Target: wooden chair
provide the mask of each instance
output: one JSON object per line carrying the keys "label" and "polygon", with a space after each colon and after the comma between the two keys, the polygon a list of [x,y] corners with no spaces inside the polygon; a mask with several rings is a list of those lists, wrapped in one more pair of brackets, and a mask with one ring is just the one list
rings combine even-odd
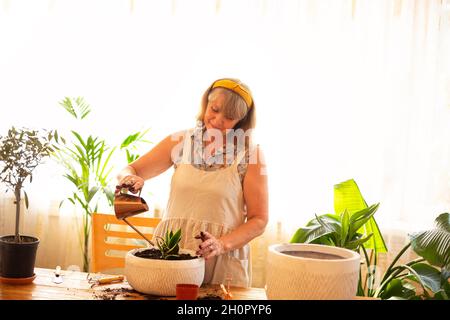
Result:
{"label": "wooden chair", "polygon": [[[146,247],[148,244],[140,235],[133,230],[122,220],[118,220],[113,214],[92,213],[92,255],[91,272],[101,272],[105,270],[120,268],[124,268],[125,262],[125,253],[135,248],[139,248]],[[140,217],[130,217],[126,220],[137,228],[147,237],[151,239],[155,228],[161,220],[160,218]],[[113,256],[112,251],[119,253]],[[149,232],[149,228],[153,228]]]}

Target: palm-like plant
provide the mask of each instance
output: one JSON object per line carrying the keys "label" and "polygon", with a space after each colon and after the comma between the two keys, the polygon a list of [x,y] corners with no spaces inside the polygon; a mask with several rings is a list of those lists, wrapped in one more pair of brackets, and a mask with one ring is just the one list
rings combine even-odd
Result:
{"label": "palm-like plant", "polygon": [[[89,271],[89,241],[91,229],[91,214],[97,211],[100,200],[105,196],[110,206],[112,206],[114,194],[108,185],[110,179],[109,176],[113,168],[108,164],[116,148],[110,148],[103,139],[90,135],[85,139],[78,132],[71,130],[73,141],[69,143],[63,137],[59,152],[55,152],[55,156],[67,171],[63,176],[75,186],[71,196],[67,198],[74,206],[80,206],[84,212],[82,223],[82,236],[80,245],[83,253],[83,271]],[[75,118],[81,120],[85,118],[91,111],[90,107],[81,96],[73,99],[67,97],[59,103],[66,110]],[[60,205],[64,203],[64,199]]]}
{"label": "palm-like plant", "polygon": [[[75,206],[80,206],[84,212],[82,223],[82,237],[80,245],[83,253],[83,271],[89,271],[89,241],[91,230],[91,217],[92,213],[97,211],[99,205],[102,199],[106,199],[107,204],[112,207],[113,204],[114,194],[112,190],[108,185],[111,179],[110,175],[113,169],[110,163],[117,147],[110,147],[104,139],[90,135],[84,138],[76,131],[72,130],[71,134],[73,141],[67,144],[65,139],[61,137],[60,150],[55,155],[58,161],[63,165],[66,170],[64,177],[70,181],[74,186],[74,190],[71,195],[67,199]],[[81,97],[72,98],[66,97],[58,103],[62,107],[72,116],[79,120],[85,119],[91,112],[91,106]],[[143,142],[150,143],[144,138],[149,129],[134,133],[125,138],[119,148],[126,152],[127,164],[138,158],[139,154],[135,153],[137,150],[137,144]],[[64,199],[60,205],[64,203]]]}
{"label": "palm-like plant", "polygon": [[[102,199],[106,199],[107,204],[112,208],[114,196],[112,189],[108,186],[113,168],[110,164],[113,155],[117,148],[108,146],[107,142],[103,139],[90,135],[84,138],[77,131],[71,130],[72,142],[68,143],[62,136],[59,152],[55,153],[55,157],[63,166],[66,170],[64,177],[70,181],[74,186],[74,190],[71,195],[67,199],[75,206],[80,206],[84,212],[82,224],[82,237],[80,245],[83,253],[83,271],[89,271],[89,242],[91,230],[91,217],[92,213],[97,211],[99,204]],[[66,97],[58,103],[62,107],[72,116],[79,120],[85,119],[91,112],[91,106],[81,97],[72,98]],[[143,142],[149,143],[144,138],[149,129],[134,133],[125,138],[119,148],[127,153],[127,164],[138,158],[139,154],[135,153],[137,150],[137,144]],[[64,199],[60,205],[64,203]]]}
{"label": "palm-like plant", "polygon": [[149,128],[143,131],[139,131],[129,135],[129,136],[124,139],[120,146],[120,150],[125,150],[127,159],[127,163],[130,163],[134,161],[139,158],[139,154],[136,153],[138,148],[137,145],[140,143],[153,143],[145,139],[146,134],[147,134],[150,129]]}

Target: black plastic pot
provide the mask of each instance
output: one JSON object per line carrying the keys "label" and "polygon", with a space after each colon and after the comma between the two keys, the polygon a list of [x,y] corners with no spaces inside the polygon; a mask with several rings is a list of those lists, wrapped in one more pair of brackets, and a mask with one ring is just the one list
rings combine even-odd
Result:
{"label": "black plastic pot", "polygon": [[21,236],[22,242],[20,243],[14,242],[14,235],[10,235],[6,236],[0,237],[0,276],[6,278],[28,278],[33,276],[37,249],[38,249],[39,239],[35,237],[27,236]]}

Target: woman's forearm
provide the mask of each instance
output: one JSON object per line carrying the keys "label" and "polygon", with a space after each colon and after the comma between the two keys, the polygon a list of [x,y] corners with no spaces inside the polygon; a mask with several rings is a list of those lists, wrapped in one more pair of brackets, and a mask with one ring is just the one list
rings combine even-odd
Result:
{"label": "woman's forearm", "polygon": [[117,180],[120,181],[126,176],[131,175],[136,175],[136,170],[131,166],[126,166],[125,168],[121,170],[117,176]]}
{"label": "woman's forearm", "polygon": [[255,217],[250,219],[245,223],[241,225],[232,232],[221,237],[220,239],[223,243],[225,251],[229,251],[241,248],[255,238],[263,233],[267,224],[267,220],[257,217]]}

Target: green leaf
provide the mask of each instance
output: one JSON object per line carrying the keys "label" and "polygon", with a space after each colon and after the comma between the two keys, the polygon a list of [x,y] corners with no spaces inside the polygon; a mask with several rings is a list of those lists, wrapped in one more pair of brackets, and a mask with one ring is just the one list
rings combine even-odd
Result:
{"label": "green leaf", "polygon": [[412,286],[406,285],[406,287],[400,279],[393,279],[387,286],[381,296],[382,299],[392,299],[393,297],[403,299],[409,299],[415,296],[416,295],[415,291]]}
{"label": "green leaf", "polygon": [[435,220],[435,228],[425,231],[414,233],[409,235],[412,247],[415,252],[427,260],[430,264],[450,270],[450,226],[450,217],[449,213],[441,213]]}
{"label": "green leaf", "polygon": [[[355,213],[360,211],[368,207],[356,183],[353,179],[334,185],[334,203],[335,213],[340,213],[347,209],[351,217]],[[369,241],[364,244],[365,247],[373,249],[379,253],[388,251],[381,233],[373,216],[364,226],[363,232],[368,235],[368,234],[373,233],[373,237]]]}
{"label": "green leaf", "polygon": [[360,192],[359,188],[354,180],[350,179],[334,186],[334,208],[336,213],[343,212],[346,208],[350,214],[357,212],[367,207],[367,204]]}
{"label": "green leaf", "polygon": [[340,246],[343,247],[345,246],[347,240],[347,236],[349,232],[349,215],[347,209],[345,209],[343,213],[341,215],[341,223]]}
{"label": "green leaf", "polygon": [[341,233],[341,227],[340,222],[335,222],[327,221],[321,216],[317,216],[316,214],[316,219],[318,223],[328,231],[332,233],[337,233],[335,234],[340,235]]}
{"label": "green leaf", "polygon": [[[326,223],[340,223],[340,217],[339,215],[331,214],[324,214],[320,216],[322,221]],[[319,225],[319,223],[316,218],[314,218],[308,222],[307,225],[308,226]]]}
{"label": "green leaf", "polygon": [[28,210],[29,207],[29,201],[27,193],[26,193],[24,189],[24,194],[25,206]]}
{"label": "green leaf", "polygon": [[308,235],[311,231],[312,229],[316,229],[321,228],[324,230],[325,229],[320,226],[315,226],[317,227],[310,227],[300,228],[295,232],[290,241],[290,243],[305,243],[307,239]]}
{"label": "green leaf", "polygon": [[127,147],[131,144],[136,141],[140,133],[141,132],[137,132],[137,133],[132,134],[125,138],[120,147],[122,149]]}
{"label": "green leaf", "polygon": [[171,247],[179,243],[181,239],[181,229],[179,229],[176,233],[172,235],[171,239],[170,244]]}
{"label": "green leaf", "polygon": [[[104,162],[100,172],[99,177],[103,178],[104,176],[104,172],[107,167],[112,156],[116,149],[116,147],[112,148],[112,149],[107,156],[106,160]],[[109,169],[112,170],[112,169],[113,168]]]}
{"label": "green leaf", "polygon": [[65,97],[62,101],[59,102],[60,105],[74,117],[77,118],[77,115],[74,108],[71,100],[69,97]]}
{"label": "green leaf", "polygon": [[[441,288],[441,274],[439,270],[427,264],[423,263],[417,263],[411,266],[411,268],[414,269],[419,276],[423,284],[434,292],[438,292]],[[416,277],[413,275],[408,276],[409,279],[417,281]]]}
{"label": "green leaf", "polygon": [[[83,146],[84,150],[89,150],[89,149],[86,142],[83,139],[79,133],[75,131],[71,130],[72,133],[80,143]],[[89,137],[88,140],[92,138],[90,137]]]}
{"label": "green leaf", "polygon": [[99,188],[95,186],[93,187],[89,190],[88,196],[86,200],[89,203],[97,193],[99,189]]}
{"label": "green leaf", "polygon": [[105,194],[108,200],[108,203],[112,206],[113,206],[114,198],[115,195],[113,191],[109,188],[105,188],[104,191]]}
{"label": "green leaf", "polygon": [[443,213],[439,215],[435,220],[436,229],[442,230],[448,232],[450,232],[450,214],[448,213]]}
{"label": "green leaf", "polygon": [[85,102],[83,97],[77,97],[75,101],[76,101],[77,106],[81,113],[80,118],[83,119],[91,112],[90,106]]}
{"label": "green leaf", "polygon": [[350,231],[348,231],[352,234],[356,232],[359,232],[364,233],[365,229],[362,227],[369,222],[371,218],[377,210],[379,205],[380,204],[375,204],[360,211],[353,214],[350,219]]}
{"label": "green leaf", "polygon": [[368,241],[373,235],[372,233],[366,237],[359,239],[347,242],[346,246],[345,247],[349,249],[354,250],[360,246],[361,245]]}

